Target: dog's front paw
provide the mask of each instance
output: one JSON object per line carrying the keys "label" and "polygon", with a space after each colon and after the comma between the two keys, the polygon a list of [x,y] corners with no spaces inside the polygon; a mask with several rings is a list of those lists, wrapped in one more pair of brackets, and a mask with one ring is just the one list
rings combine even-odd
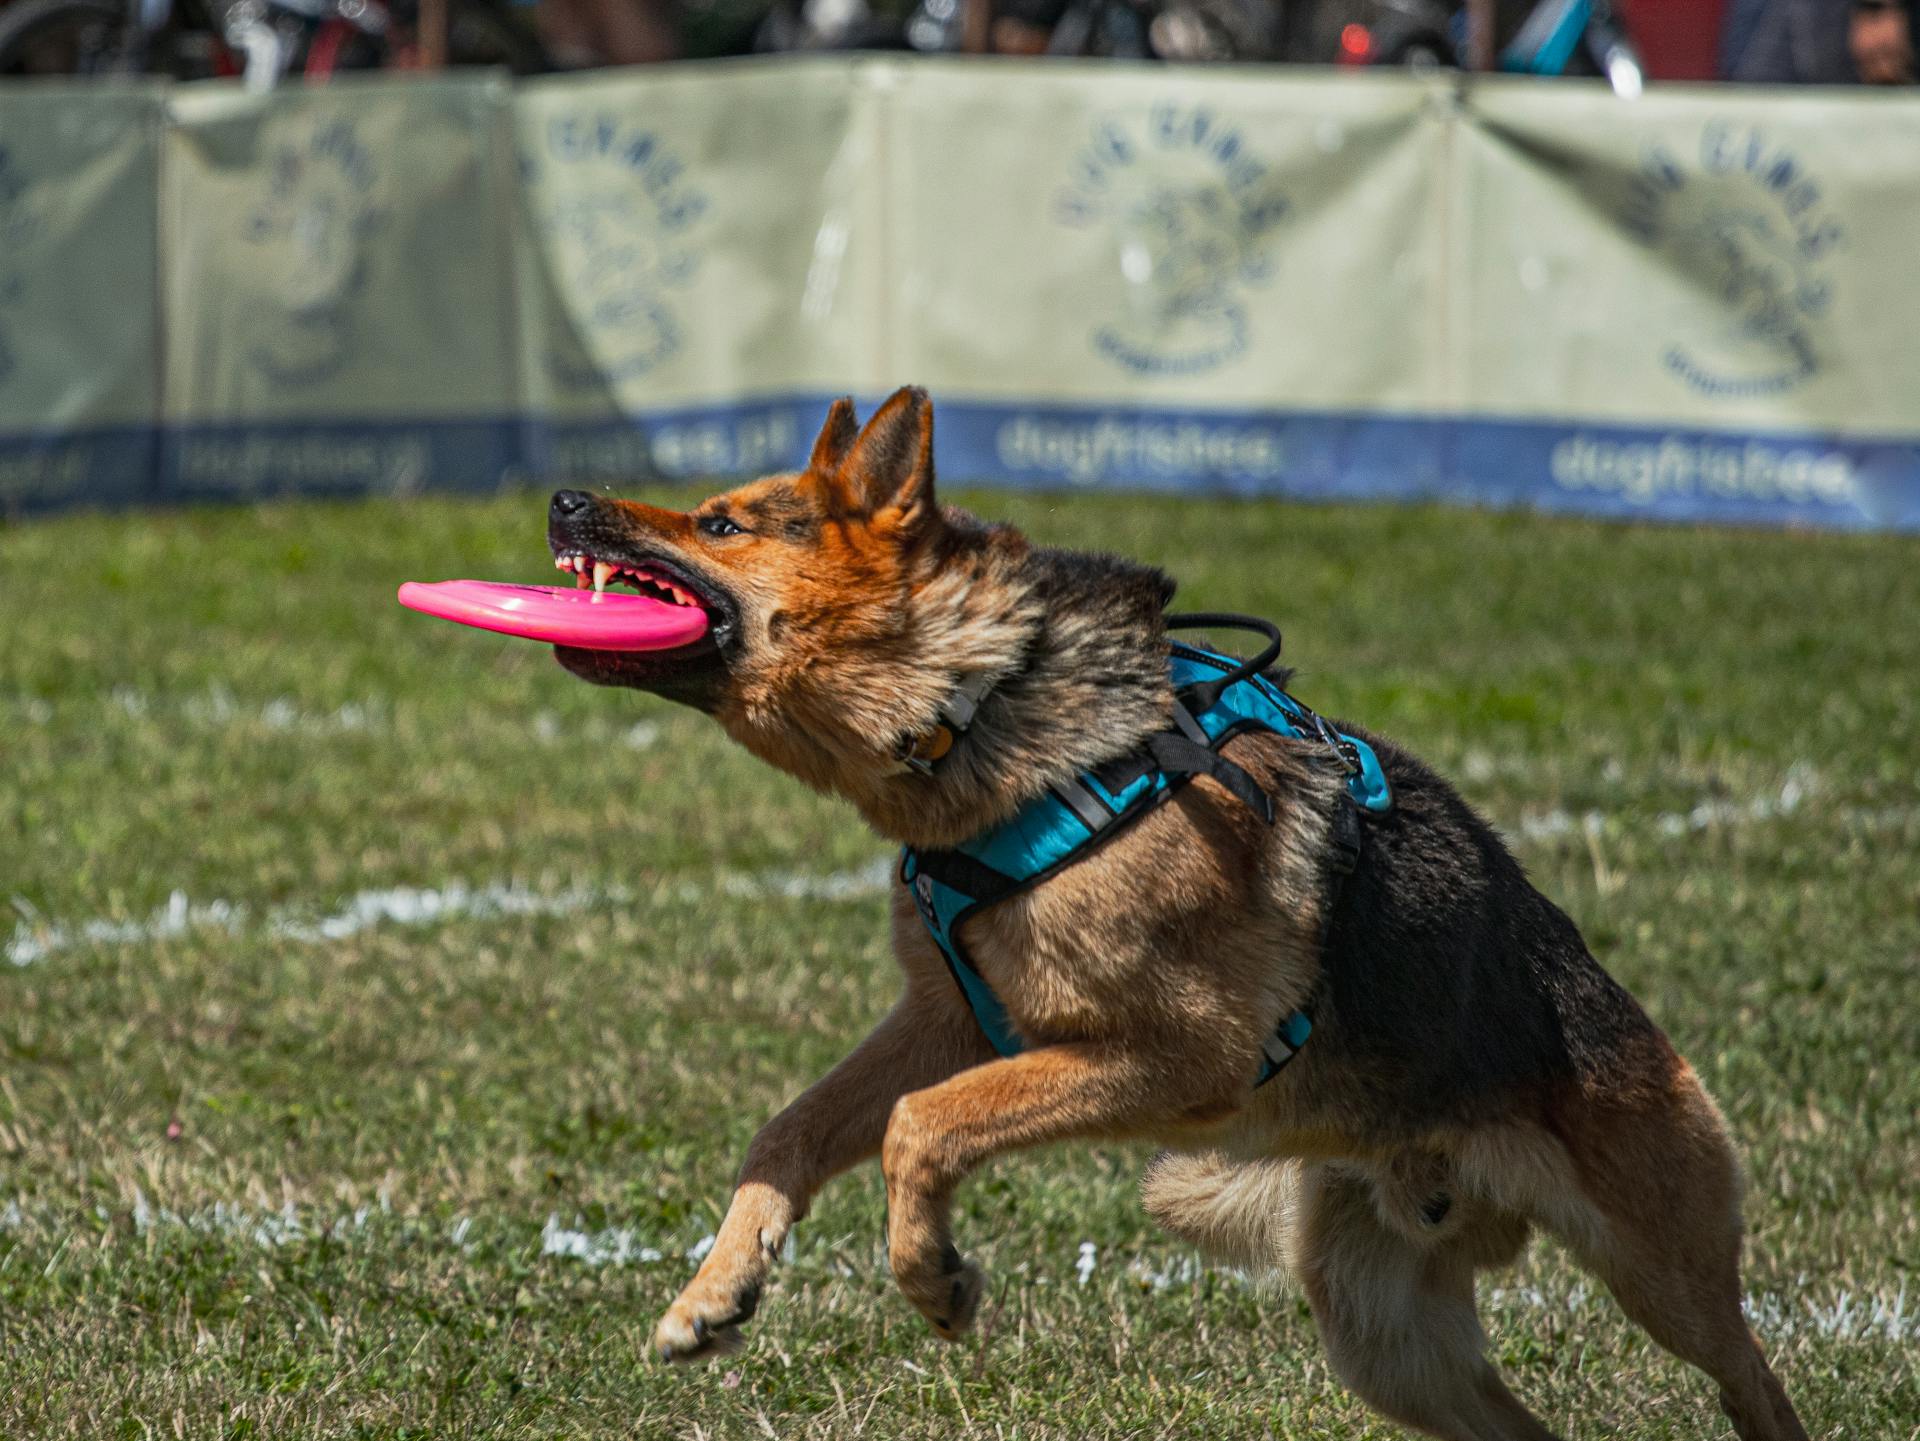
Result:
{"label": "dog's front paw", "polygon": [[707,1359],[734,1351],[744,1344],[740,1329],[754,1314],[761,1296],[758,1283],[734,1293],[718,1293],[694,1285],[683,1291],[657,1324],[653,1338],[654,1349],[664,1362],[682,1362]]}
{"label": "dog's front paw", "polygon": [[957,1252],[948,1246],[938,1266],[895,1276],[902,1291],[923,1314],[941,1338],[950,1342],[959,1340],[973,1325],[985,1288],[985,1275],[979,1266],[960,1257]]}

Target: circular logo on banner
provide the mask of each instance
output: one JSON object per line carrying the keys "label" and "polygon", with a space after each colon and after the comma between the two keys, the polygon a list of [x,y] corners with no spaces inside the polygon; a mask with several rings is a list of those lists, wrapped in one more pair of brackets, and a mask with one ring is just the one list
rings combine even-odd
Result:
{"label": "circular logo on banner", "polygon": [[1270,242],[1289,206],[1265,164],[1249,151],[1243,131],[1206,108],[1164,103],[1139,118],[1111,118],[1096,122],[1091,138],[1075,156],[1069,180],[1054,195],[1054,217],[1068,227],[1101,229],[1111,242],[1113,264],[1125,281],[1126,307],[1098,321],[1089,335],[1094,352],[1126,370],[1145,375],[1195,375],[1216,369],[1246,352],[1250,339],[1250,320],[1243,292],[1268,278]]}
{"label": "circular logo on banner", "polygon": [[350,356],[354,327],[353,304],[365,289],[369,269],[368,240],[387,220],[374,195],[379,176],[371,153],[347,119],[323,122],[302,139],[281,144],[269,153],[267,198],[245,217],[245,237],[263,271],[263,289],[270,311],[264,336],[246,350],[247,362],[276,385],[297,386],[324,380],[339,371]]}
{"label": "circular logo on banner", "polygon": [[545,365],[557,383],[576,388],[643,377],[679,352],[685,333],[673,300],[694,276],[701,256],[691,241],[710,202],[686,177],[684,165],[655,133],[606,115],[553,117],[543,129],[535,153],[523,158],[523,167],[555,280],[582,335],[585,358],[549,350]]}
{"label": "circular logo on banner", "polygon": [[28,201],[28,181],[7,146],[0,143],[0,384],[4,384],[21,363],[10,325],[10,314],[24,298],[26,283],[19,257],[42,230],[42,222]]}
{"label": "circular logo on banner", "polygon": [[1826,199],[1819,183],[1792,150],[1775,142],[1759,127],[1711,121],[1702,128],[1696,154],[1683,157],[1664,145],[1650,147],[1633,178],[1622,220],[1629,232],[1680,270],[1703,301],[1694,329],[1662,340],[1661,363],[1667,371],[1696,393],[1724,399],[1789,393],[1820,370],[1822,329],[1832,301],[1830,258],[1847,237]]}

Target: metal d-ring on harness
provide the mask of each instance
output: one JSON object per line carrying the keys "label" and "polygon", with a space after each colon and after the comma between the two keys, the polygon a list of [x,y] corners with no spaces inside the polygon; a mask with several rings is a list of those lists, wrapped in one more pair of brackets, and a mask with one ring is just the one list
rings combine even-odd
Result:
{"label": "metal d-ring on harness", "polygon": [[[949,850],[903,849],[900,876],[988,1040],[1002,1057],[1025,1049],[998,997],[971,962],[958,938],[959,927],[975,912],[1039,884],[1114,837],[1197,775],[1211,776],[1270,825],[1275,819],[1272,799],[1245,770],[1219,753],[1226,740],[1257,729],[1325,745],[1344,773],[1345,788],[1334,818],[1336,857],[1331,884],[1336,887],[1357,862],[1362,842],[1360,815],[1384,813],[1391,805],[1391,789],[1371,746],[1338,730],[1290,695],[1267,673],[1281,653],[1281,632],[1265,620],[1224,613],[1167,616],[1168,630],[1231,628],[1259,632],[1269,641],[1257,657],[1241,660],[1177,641],[1170,645],[1169,665],[1175,696],[1172,727],[1148,738],[1139,748],[1056,785],[1000,826]],[[1255,1085],[1264,1084],[1297,1054],[1312,1031],[1311,1017],[1304,1007],[1283,1016],[1263,1046],[1263,1065]],[[967,696],[968,722],[982,695]]]}

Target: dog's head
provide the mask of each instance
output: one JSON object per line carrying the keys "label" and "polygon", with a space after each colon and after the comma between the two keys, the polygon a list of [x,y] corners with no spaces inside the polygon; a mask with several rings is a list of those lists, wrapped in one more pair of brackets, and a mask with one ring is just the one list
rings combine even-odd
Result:
{"label": "dog's head", "polygon": [[[929,659],[922,598],[932,577],[955,561],[957,523],[942,515],[933,495],[932,406],[924,391],[908,387],[893,394],[861,429],[848,399],[834,402],[804,471],[763,478],[681,512],[566,489],[553,496],[548,539],[555,557],[649,594],[707,612],[707,635],[677,650],[629,653],[556,648],[560,664],[589,681],[649,690],[709,712],[764,758],[820,784],[837,787],[848,763],[872,764],[913,721],[936,710],[952,683],[951,672]],[[979,567],[961,564],[963,574],[978,579]]]}

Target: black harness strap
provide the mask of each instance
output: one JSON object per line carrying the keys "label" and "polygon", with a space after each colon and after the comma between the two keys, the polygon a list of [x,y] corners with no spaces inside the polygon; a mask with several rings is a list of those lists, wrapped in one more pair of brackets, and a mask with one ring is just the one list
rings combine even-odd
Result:
{"label": "black harness strap", "polygon": [[990,905],[1022,889],[1027,882],[1019,881],[961,851],[932,849],[914,852],[918,871],[962,893],[972,896],[980,906]]}
{"label": "black harness strap", "polygon": [[1229,613],[1196,612],[1166,616],[1166,624],[1169,631],[1224,628],[1254,631],[1267,637],[1268,643],[1255,657],[1240,662],[1216,678],[1192,683],[1185,692],[1194,712],[1204,712],[1210,709],[1231,686],[1267,670],[1278,659],[1282,649],[1282,635],[1278,627],[1262,618]]}
{"label": "black harness strap", "polygon": [[1155,763],[1170,775],[1207,776],[1218,782],[1271,826],[1276,819],[1272,799],[1244,769],[1212,749],[1175,732],[1162,732],[1148,738],[1147,749]]}
{"label": "black harness strap", "polygon": [[1153,760],[1143,747],[1097,765],[1088,772],[1112,795],[1119,795],[1153,768]]}
{"label": "black harness strap", "polygon": [[1338,891],[1345,878],[1357,868],[1364,842],[1364,833],[1360,808],[1343,788],[1340,800],[1333,813],[1331,838],[1336,848],[1336,856],[1332,864],[1335,891],[1329,902],[1329,915],[1338,897]]}

